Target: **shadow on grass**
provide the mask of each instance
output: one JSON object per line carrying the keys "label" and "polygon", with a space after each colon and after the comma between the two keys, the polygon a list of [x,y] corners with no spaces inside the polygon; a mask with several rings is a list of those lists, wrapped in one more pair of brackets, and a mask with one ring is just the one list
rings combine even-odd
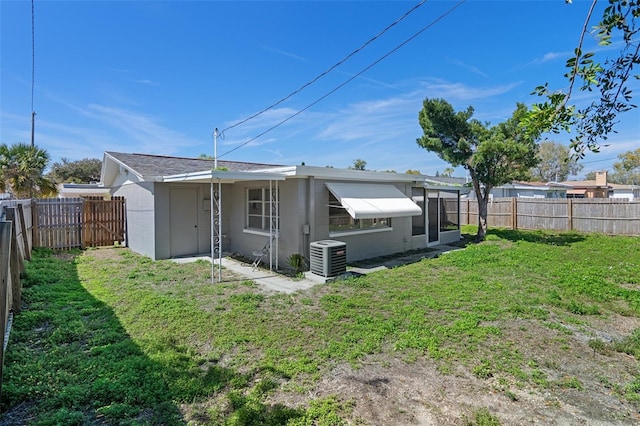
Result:
{"label": "shadow on grass", "polygon": [[[289,419],[304,416],[303,412],[280,406],[266,406],[258,399],[249,399],[233,389],[244,389],[253,378],[214,364],[206,365],[196,360],[187,348],[176,345],[171,337],[145,345],[145,350],[129,336],[111,307],[97,299],[84,288],[78,276],[73,254],[55,255],[49,250],[34,251],[33,259],[27,266],[27,275],[23,281],[23,312],[15,317],[4,366],[0,422],[4,425],[25,424],[152,424],[175,425],[186,423],[177,404],[204,400],[222,392],[229,392],[229,413],[218,413],[219,421],[229,414],[238,417],[235,424],[283,424]],[[270,389],[258,389],[256,396]]]}
{"label": "shadow on grass", "polygon": [[513,242],[520,241],[524,241],[534,243],[561,246],[565,246],[580,242],[585,240],[585,236],[581,234],[573,232],[559,232],[536,230],[514,230],[498,228],[490,228],[487,233],[487,235],[494,235],[501,239],[508,240]]}
{"label": "shadow on grass", "polygon": [[[519,241],[560,246],[565,246],[585,240],[585,235],[576,232],[560,231],[530,230],[513,230],[505,228],[490,228],[487,231],[487,240],[493,236],[505,240],[514,242]],[[475,238],[478,226],[466,225],[462,228],[461,241],[453,244],[460,247],[476,244]]]}

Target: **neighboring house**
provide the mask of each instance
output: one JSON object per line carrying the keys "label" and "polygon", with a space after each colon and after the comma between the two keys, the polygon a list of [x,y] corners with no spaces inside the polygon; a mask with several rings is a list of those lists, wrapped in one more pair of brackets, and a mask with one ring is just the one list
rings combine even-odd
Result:
{"label": "neighboring house", "polygon": [[[567,191],[573,187],[560,183],[552,182],[545,183],[541,182],[524,182],[514,181],[514,182],[493,188],[490,193],[490,198],[566,198]],[[475,199],[475,191],[472,189],[469,194],[469,198]]]}
{"label": "neighboring house", "polygon": [[132,250],[155,259],[210,253],[212,246],[249,257],[272,239],[269,261],[286,268],[286,259],[293,254],[303,254],[308,260],[310,243],[321,240],[337,240],[346,243],[348,261],[374,257],[460,240],[459,199],[460,187],[428,184],[421,175],[363,171],[307,166],[283,166],[226,161],[218,161],[218,170],[212,171],[214,161],[149,155],[105,152],[102,165],[101,184],[114,196],[124,196],[127,204],[127,244]]}
{"label": "neighboring house", "polygon": [[426,176],[425,174],[424,178],[426,182],[430,184],[441,185],[461,186],[461,187],[466,185],[471,186],[471,181],[467,178],[454,177],[440,176]]}
{"label": "neighboring house", "polygon": [[596,172],[596,180],[566,181],[562,183],[571,187],[567,192],[567,198],[608,198],[611,189],[607,181],[607,171]]}
{"label": "neighboring house", "polygon": [[111,196],[109,188],[103,187],[96,183],[85,184],[67,183],[57,184],[58,198],[75,198],[91,196],[92,197],[102,197],[108,200]]}
{"label": "neighboring house", "polygon": [[636,201],[640,200],[640,185],[626,185],[609,183],[608,185],[610,189],[609,192],[609,198],[625,198],[631,201]]}

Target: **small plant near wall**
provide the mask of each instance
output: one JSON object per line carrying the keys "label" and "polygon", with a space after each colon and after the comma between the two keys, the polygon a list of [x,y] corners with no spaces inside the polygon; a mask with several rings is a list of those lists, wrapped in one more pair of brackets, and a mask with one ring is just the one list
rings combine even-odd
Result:
{"label": "small plant near wall", "polygon": [[292,254],[287,258],[287,262],[290,267],[295,271],[296,275],[301,275],[304,270],[305,270],[306,266],[306,262],[304,256],[300,254]]}

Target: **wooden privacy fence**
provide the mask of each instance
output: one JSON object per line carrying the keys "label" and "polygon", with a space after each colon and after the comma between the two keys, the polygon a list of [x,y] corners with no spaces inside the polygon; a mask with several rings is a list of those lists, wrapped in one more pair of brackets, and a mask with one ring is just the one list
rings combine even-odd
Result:
{"label": "wooden privacy fence", "polygon": [[[615,235],[640,235],[640,202],[631,202],[625,199],[546,199],[524,198],[498,198],[489,202],[487,219],[489,227],[498,227],[514,229],[537,230],[577,231],[587,233],[594,232]],[[461,224],[477,224],[478,220],[477,200],[473,199],[461,200]]]}
{"label": "wooden privacy fence", "polygon": [[45,199],[34,200],[33,207],[33,238],[35,247],[46,247],[54,249],[65,249],[103,246],[125,241],[126,221],[126,207],[124,197],[114,197],[109,200],[105,200],[100,197],[85,197],[87,198]]}
{"label": "wooden privacy fence", "polygon": [[21,312],[21,276],[25,271],[25,259],[30,260],[31,247],[29,239],[30,221],[30,216],[24,214],[25,208],[29,209],[31,200],[21,200],[17,201],[0,201],[0,399],[2,392],[2,374],[4,357],[13,315]]}

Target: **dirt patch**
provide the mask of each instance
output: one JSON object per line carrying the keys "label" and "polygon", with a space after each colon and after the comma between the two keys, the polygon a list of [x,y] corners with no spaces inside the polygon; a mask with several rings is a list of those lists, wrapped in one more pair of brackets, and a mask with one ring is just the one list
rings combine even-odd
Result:
{"label": "dirt patch", "polygon": [[[389,354],[373,355],[358,368],[343,364],[331,370],[305,395],[280,392],[269,402],[302,407],[311,399],[335,396],[352,404],[351,421],[357,424],[380,425],[392,424],[413,425],[467,425],[479,410],[486,409],[504,425],[634,425],[640,423],[640,415],[637,408],[623,399],[615,390],[620,384],[629,383],[637,372],[638,364],[634,357],[612,351],[594,352],[583,333],[555,329],[531,320],[515,320],[502,327],[502,335],[495,338],[505,342],[516,342],[524,359],[529,361],[530,369],[524,373],[531,375],[534,368],[545,380],[539,385],[532,384],[531,380],[519,381],[508,375],[498,375],[485,378],[476,377],[468,366],[457,366],[454,371],[442,374],[437,361],[428,359],[406,362]],[[621,335],[636,326],[637,320],[620,316],[611,318],[607,325],[611,335]]]}

